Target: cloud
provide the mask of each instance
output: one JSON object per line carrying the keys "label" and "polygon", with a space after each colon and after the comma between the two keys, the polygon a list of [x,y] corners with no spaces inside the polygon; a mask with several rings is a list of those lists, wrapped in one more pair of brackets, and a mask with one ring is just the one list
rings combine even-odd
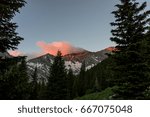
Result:
{"label": "cloud", "polygon": [[9,54],[15,57],[20,56],[27,56],[27,60],[29,60],[43,55],[43,53],[38,52],[24,53],[18,50],[12,50],[7,52],[9,53]]}
{"label": "cloud", "polygon": [[20,56],[24,54],[20,51],[18,50],[12,50],[7,52],[9,53],[9,54],[16,57],[16,56]]}
{"label": "cloud", "polygon": [[76,53],[84,51],[84,49],[76,47],[75,47],[69,43],[64,41],[53,42],[51,43],[47,43],[43,41],[39,41],[35,44],[42,49],[40,50],[42,51],[36,52],[25,53],[18,50],[10,51],[9,50],[9,54],[16,57],[17,56],[27,56],[27,60],[29,60],[43,55],[48,53],[54,55],[56,55],[58,50],[59,50],[63,53],[61,54],[64,55],[72,53]]}
{"label": "cloud", "polygon": [[71,53],[75,53],[83,51],[83,49],[75,47],[69,43],[64,41],[53,42],[51,43],[47,43],[43,41],[39,41],[35,44],[43,50],[41,51],[45,54],[48,53],[54,55],[56,55],[58,50],[60,50],[62,53],[62,55],[70,54]]}

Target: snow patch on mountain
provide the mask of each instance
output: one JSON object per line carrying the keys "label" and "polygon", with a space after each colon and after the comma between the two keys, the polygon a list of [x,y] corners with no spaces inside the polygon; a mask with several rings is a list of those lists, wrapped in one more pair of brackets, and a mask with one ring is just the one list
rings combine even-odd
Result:
{"label": "snow patch on mountain", "polygon": [[[111,52],[105,49],[97,52],[84,51],[79,53],[74,53],[63,56],[63,57],[65,64],[66,70],[72,69],[74,75],[78,75],[80,72],[81,67],[84,62],[85,64],[85,70],[89,70],[90,69],[108,57],[106,54]],[[45,54],[45,55],[32,59],[27,62],[29,76],[32,78],[32,76],[36,67],[37,67],[37,72],[39,81],[43,81],[47,82],[47,77],[48,77],[50,72],[50,68],[54,61],[55,56],[49,54]]]}
{"label": "snow patch on mountain", "polygon": [[30,66],[34,67],[34,68],[38,67],[36,68],[42,68],[43,66],[44,65],[40,63],[36,63],[28,62],[27,65]]}
{"label": "snow patch on mountain", "polygon": [[67,70],[72,69],[73,72],[76,76],[80,71],[80,69],[82,65],[83,64],[77,61],[76,62],[66,61],[65,61],[65,65]]}
{"label": "snow patch on mountain", "polygon": [[95,64],[92,64],[88,66],[87,65],[86,70],[88,70],[95,66]]}

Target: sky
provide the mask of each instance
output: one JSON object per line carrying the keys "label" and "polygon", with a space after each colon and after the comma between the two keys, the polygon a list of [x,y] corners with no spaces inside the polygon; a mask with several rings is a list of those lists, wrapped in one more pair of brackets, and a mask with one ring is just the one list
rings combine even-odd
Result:
{"label": "sky", "polygon": [[[65,50],[65,47],[71,48],[71,52],[77,49],[77,52],[81,48],[91,51],[95,52],[101,50],[110,46],[116,45],[110,41],[111,34],[110,32],[112,28],[109,23],[115,20],[113,15],[110,13],[116,8],[114,7],[118,2],[120,0],[26,0],[27,4],[20,10],[20,14],[16,14],[13,20],[15,22],[18,24],[17,32],[20,34],[18,35],[24,38],[24,39],[18,47],[18,51],[13,54],[25,54],[38,56],[36,55],[40,54],[45,53],[52,50],[52,49],[56,51],[58,48],[63,51],[69,53],[70,51]],[[150,1],[147,0],[149,7],[150,5]],[[145,0],[137,0],[141,2]]]}

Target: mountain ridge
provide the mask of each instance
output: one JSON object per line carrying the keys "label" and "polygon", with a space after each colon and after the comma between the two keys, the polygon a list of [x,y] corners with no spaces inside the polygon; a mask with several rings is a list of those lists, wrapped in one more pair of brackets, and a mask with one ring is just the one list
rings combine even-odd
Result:
{"label": "mountain ridge", "polygon": [[[109,51],[107,48],[96,52],[84,51],[76,53],[67,54],[62,57],[64,59],[66,70],[72,69],[74,75],[78,75],[80,71],[81,65],[82,67],[83,61],[85,64],[86,70],[88,70],[90,69],[102,61],[107,58],[107,56],[106,54],[111,52],[109,48]],[[55,56],[48,53],[47,54],[31,59],[27,61],[27,65],[28,71],[29,76],[32,78],[32,74],[33,74],[36,67],[37,67],[37,74],[39,81],[43,81],[47,82],[47,78],[49,74],[49,70],[52,64],[53,64],[54,58]]]}

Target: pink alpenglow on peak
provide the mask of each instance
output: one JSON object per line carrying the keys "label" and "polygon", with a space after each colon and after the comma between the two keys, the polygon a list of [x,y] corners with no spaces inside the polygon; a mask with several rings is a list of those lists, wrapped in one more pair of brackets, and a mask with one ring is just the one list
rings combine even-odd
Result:
{"label": "pink alpenglow on peak", "polygon": [[63,56],[67,54],[74,53],[76,53],[84,51],[85,50],[77,47],[75,47],[69,43],[65,41],[60,41],[49,43],[47,43],[43,41],[39,41],[35,44],[42,49],[43,54],[49,53],[50,54],[54,55],[55,56],[56,55],[58,50],[61,51],[61,52]]}

